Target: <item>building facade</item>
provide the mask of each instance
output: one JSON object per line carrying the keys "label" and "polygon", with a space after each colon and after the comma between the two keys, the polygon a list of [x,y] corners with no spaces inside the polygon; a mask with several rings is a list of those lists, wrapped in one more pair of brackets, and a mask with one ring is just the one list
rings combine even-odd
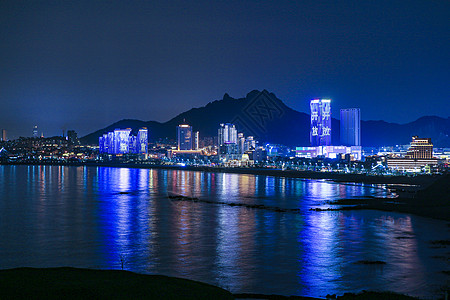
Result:
{"label": "building facade", "polygon": [[417,136],[413,136],[411,144],[404,158],[387,158],[387,164],[389,168],[394,169],[401,171],[406,171],[417,172],[421,171],[424,167],[429,166],[434,166],[438,165],[439,161],[437,158],[433,158],[433,145],[430,138],[420,138]]}
{"label": "building facade", "polygon": [[177,126],[177,149],[180,150],[192,150],[193,148],[193,137],[192,126],[190,126],[186,124],[182,124]]}
{"label": "building facade", "polygon": [[196,131],[194,134],[194,149],[192,150],[198,150],[200,147],[200,142],[199,131]]}
{"label": "building facade", "polygon": [[349,146],[361,146],[360,118],[360,108],[350,108],[346,109],[340,109],[340,140],[342,145]]}
{"label": "building facade", "polygon": [[225,156],[228,158],[233,157],[231,158],[235,159],[239,153],[238,138],[237,130],[234,124],[228,123],[224,123],[219,126],[218,132],[218,147],[219,153],[222,157]]}
{"label": "building facade", "polygon": [[118,155],[119,154],[148,154],[148,132],[147,128],[140,128],[136,135],[132,135],[132,131],[129,127],[128,129],[116,129],[113,131],[108,132],[99,137],[99,152],[103,154],[105,153]]}
{"label": "building facade", "polygon": [[324,158],[337,159],[344,159],[348,155],[351,160],[356,160],[358,161],[362,159],[362,150],[361,146],[317,146],[315,147],[296,147],[296,157],[307,158],[314,158],[319,156],[323,156]]}
{"label": "building facade", "polygon": [[331,145],[331,99],[314,99],[310,101],[311,117],[310,138],[311,146],[327,146]]}
{"label": "building facade", "polygon": [[431,142],[431,138],[419,138],[418,136],[414,136],[413,135],[412,140],[410,147],[407,152],[406,157],[406,158],[415,159],[429,159],[433,157],[433,145]]}
{"label": "building facade", "polygon": [[229,144],[236,144],[237,142],[237,131],[235,125],[230,123],[226,123],[224,124],[220,124],[220,127],[218,131],[218,142],[219,146]]}

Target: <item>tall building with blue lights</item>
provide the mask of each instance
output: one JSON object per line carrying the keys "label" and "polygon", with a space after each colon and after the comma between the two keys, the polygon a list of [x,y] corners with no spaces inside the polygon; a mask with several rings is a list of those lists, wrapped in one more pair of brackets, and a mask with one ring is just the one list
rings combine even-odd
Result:
{"label": "tall building with blue lights", "polygon": [[136,146],[136,151],[137,153],[146,154],[148,153],[148,131],[146,127],[139,129],[136,139],[137,147]]}
{"label": "tall building with blue lights", "polygon": [[346,109],[340,109],[340,140],[342,145],[349,146],[361,146],[360,118],[360,108],[350,108]]}
{"label": "tall building with blue lights", "polygon": [[314,99],[310,101],[311,115],[310,141],[313,147],[318,146],[327,146],[331,145],[331,99]]}
{"label": "tall building with blue lights", "polygon": [[132,135],[132,130],[128,128],[129,129],[116,129],[113,131],[108,132],[99,137],[99,153],[118,154],[126,154],[130,153],[135,154],[148,154],[148,132],[147,128],[143,128],[139,129],[137,135]]}
{"label": "tall building with blue lights", "polygon": [[190,126],[186,124],[182,124],[177,126],[177,149],[180,150],[192,150],[193,148],[193,137],[192,126]]}

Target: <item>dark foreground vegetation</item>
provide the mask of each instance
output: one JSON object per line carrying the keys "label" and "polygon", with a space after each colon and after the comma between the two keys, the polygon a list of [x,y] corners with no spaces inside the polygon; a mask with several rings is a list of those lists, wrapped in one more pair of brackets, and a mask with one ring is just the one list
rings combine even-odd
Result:
{"label": "dark foreground vegetation", "polygon": [[203,283],[189,280],[158,275],[143,275],[127,271],[115,270],[97,270],[70,268],[65,267],[44,269],[28,268],[23,268],[4,270],[0,270],[0,299],[215,299],[234,299],[233,295],[224,289]]}
{"label": "dark foreground vegetation", "polygon": [[[158,275],[146,275],[120,270],[97,270],[64,267],[60,268],[23,268],[0,270],[0,299],[211,299],[215,300],[224,299],[288,299],[319,300],[319,298],[296,296],[290,296],[255,294],[233,294],[221,288],[195,281]],[[348,293],[341,296],[327,295],[326,299],[356,300],[377,299],[393,299],[404,300],[417,298],[389,292],[370,292],[364,291],[358,294]]]}

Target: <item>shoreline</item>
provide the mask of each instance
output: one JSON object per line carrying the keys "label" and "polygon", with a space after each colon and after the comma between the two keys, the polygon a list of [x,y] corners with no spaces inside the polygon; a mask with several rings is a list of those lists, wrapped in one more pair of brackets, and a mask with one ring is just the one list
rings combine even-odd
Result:
{"label": "shoreline", "polygon": [[425,217],[447,221],[450,221],[450,174],[443,176],[427,187],[417,192],[414,198],[404,198],[400,197],[391,199],[387,198],[365,198],[343,199],[326,203],[329,205],[339,205],[339,208],[316,208],[310,210],[317,211],[330,211],[371,209],[376,210],[391,212],[407,213]]}
{"label": "shoreline", "polygon": [[413,176],[389,175],[372,175],[351,173],[347,173],[295,170],[287,170],[264,168],[242,167],[221,167],[199,166],[183,166],[155,164],[133,163],[103,163],[89,162],[85,163],[71,162],[58,163],[52,162],[49,163],[45,162],[33,163],[27,162],[25,163],[0,163],[0,165],[24,165],[33,166],[37,165],[50,166],[73,166],[78,167],[82,166],[93,167],[135,168],[144,169],[154,169],[177,170],[193,171],[213,173],[227,173],[253,175],[269,176],[290,178],[313,179],[321,179],[332,180],[336,182],[367,183],[365,184],[405,184],[426,187],[444,175],[417,175]]}

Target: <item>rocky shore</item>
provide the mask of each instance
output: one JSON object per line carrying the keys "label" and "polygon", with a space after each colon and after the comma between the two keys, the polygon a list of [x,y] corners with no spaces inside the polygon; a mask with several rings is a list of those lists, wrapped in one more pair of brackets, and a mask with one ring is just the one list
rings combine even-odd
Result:
{"label": "rocky shore", "polygon": [[450,221],[450,174],[441,177],[427,187],[418,191],[411,198],[401,197],[392,199],[388,198],[372,198],[340,199],[340,200],[327,203],[332,206],[337,206],[339,207],[317,208],[311,209],[317,211],[351,210],[366,209],[372,209],[386,211],[391,211],[405,213],[409,213],[421,216]]}

